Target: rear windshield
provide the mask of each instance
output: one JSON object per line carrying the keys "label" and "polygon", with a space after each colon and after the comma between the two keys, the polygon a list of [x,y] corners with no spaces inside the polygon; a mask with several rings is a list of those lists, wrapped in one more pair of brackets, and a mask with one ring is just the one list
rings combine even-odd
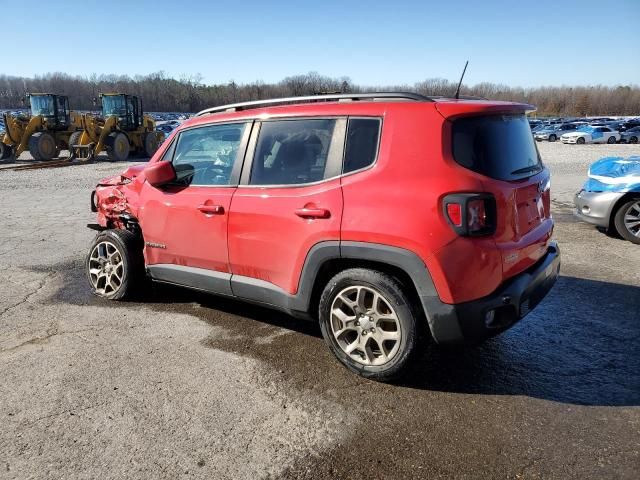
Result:
{"label": "rear windshield", "polygon": [[456,162],[464,167],[489,177],[501,180],[515,180],[528,177],[537,173],[542,170],[543,166],[528,123],[524,114],[516,115],[492,115],[465,117],[454,120],[453,125],[453,155]]}

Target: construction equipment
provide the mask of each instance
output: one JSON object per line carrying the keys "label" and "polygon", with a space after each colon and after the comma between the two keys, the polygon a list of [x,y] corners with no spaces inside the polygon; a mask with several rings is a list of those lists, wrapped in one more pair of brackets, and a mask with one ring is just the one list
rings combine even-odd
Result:
{"label": "construction equipment", "polygon": [[155,130],[155,121],[150,116],[144,115],[141,101],[137,96],[118,93],[100,94],[102,106],[102,117],[89,114],[82,115],[82,130],[72,134],[70,140],[70,149],[71,157],[80,160],[93,160],[101,151],[105,151],[111,161],[126,161],[132,152],[151,157],[163,140],[164,134]]}
{"label": "construction equipment", "polygon": [[26,95],[30,100],[31,115],[14,115],[4,112],[5,133],[0,136],[0,159],[18,158],[22,152],[28,149],[34,160],[50,160],[58,156],[61,149],[67,149],[71,135],[81,127],[81,114],[69,110],[68,96],[46,93],[30,93]]}

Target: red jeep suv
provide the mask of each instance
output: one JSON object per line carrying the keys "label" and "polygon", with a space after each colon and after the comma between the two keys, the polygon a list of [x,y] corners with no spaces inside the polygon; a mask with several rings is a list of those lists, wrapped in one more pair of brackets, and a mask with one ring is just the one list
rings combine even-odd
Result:
{"label": "red jeep suv", "polygon": [[400,374],[421,340],[429,335],[437,344],[476,343],[507,329],[534,308],[550,290],[559,275],[560,253],[552,239],[553,225],[550,209],[550,175],[539,155],[525,115],[531,105],[466,98],[454,99],[405,93],[372,93],[312,96],[242,103],[206,109],[174,131],[147,165],[134,166],[99,183],[92,195],[92,210],[97,212],[99,233],[91,245],[86,262],[87,277],[95,294],[112,299],[124,299],[149,279],[266,305],[298,317],[318,320],[327,346],[346,367],[364,376],[386,381]]}

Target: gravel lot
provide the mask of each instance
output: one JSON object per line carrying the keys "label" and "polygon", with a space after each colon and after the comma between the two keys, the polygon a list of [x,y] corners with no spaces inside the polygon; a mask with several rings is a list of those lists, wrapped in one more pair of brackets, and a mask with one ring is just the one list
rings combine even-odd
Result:
{"label": "gravel lot", "polygon": [[381,385],[352,376],[332,358],[315,326],[265,309],[178,289],[156,287],[139,303],[110,303],[91,296],[82,273],[83,255],[94,233],[84,227],[94,219],[88,208],[89,193],[96,180],[124,169],[124,164],[101,163],[46,170],[0,171],[0,193],[4,214],[0,219],[0,390],[0,478],[192,478],[240,479],[271,478],[637,478],[640,458],[640,248],[576,221],[571,214],[572,196],[584,180],[589,163],[605,155],[640,154],[638,145],[569,145],[542,143],[539,149],[553,173],[553,206],[563,258],[562,277],[552,292],[534,312],[507,333],[476,348],[427,351],[405,384]]}

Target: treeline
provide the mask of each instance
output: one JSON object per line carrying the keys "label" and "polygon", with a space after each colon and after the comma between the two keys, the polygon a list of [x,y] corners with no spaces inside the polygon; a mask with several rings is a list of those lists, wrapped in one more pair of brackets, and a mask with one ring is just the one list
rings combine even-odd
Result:
{"label": "treeline", "polygon": [[[233,82],[216,85],[204,85],[199,76],[174,79],[162,72],[158,72],[144,76],[92,75],[88,77],[72,76],[62,73],[51,73],[33,78],[0,75],[0,108],[20,108],[25,106],[24,97],[26,92],[48,92],[68,95],[72,109],[89,110],[96,109],[94,99],[102,92],[120,92],[138,95],[143,99],[144,111],[196,112],[207,107],[252,100],[323,93],[355,93],[373,91],[411,91],[427,95],[453,95],[457,83],[442,79],[430,79],[411,85],[367,86],[355,85],[348,77],[332,78],[313,72],[306,74],[287,77],[276,83],[265,83],[260,81],[244,84]],[[575,87],[571,86],[523,88],[490,83],[481,83],[473,86],[463,85],[462,94],[479,96],[491,99],[525,102],[537,106],[539,115],[640,115],[640,85]]]}

